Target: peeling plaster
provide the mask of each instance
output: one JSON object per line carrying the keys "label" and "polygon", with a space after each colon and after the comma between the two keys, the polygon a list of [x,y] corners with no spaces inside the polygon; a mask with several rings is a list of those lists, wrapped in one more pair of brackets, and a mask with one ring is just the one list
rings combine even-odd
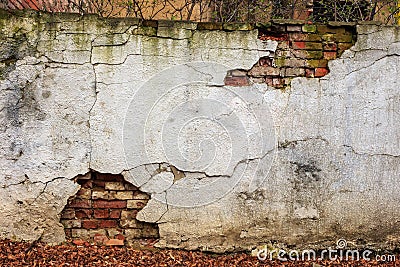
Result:
{"label": "peeling plaster", "polygon": [[[334,243],[339,236],[354,241],[362,239],[380,247],[386,247],[386,242],[399,243],[391,237],[398,232],[398,226],[390,222],[399,206],[399,113],[396,108],[400,102],[397,82],[399,62],[398,28],[358,26],[358,42],[340,58],[329,63],[330,74],[320,79],[293,78],[291,90],[283,91],[257,84],[239,88],[223,86],[223,78],[230,69],[249,69],[262,57],[271,55],[276,49],[276,42],[259,42],[256,31],[197,31],[190,28],[157,28],[156,36],[138,32],[145,29],[136,23],[122,22],[115,26],[98,19],[79,17],[65,18],[54,16],[55,22],[47,23],[44,18],[12,17],[1,30],[3,38],[16,38],[11,30],[17,26],[26,36],[27,49],[16,58],[14,65],[0,82],[0,118],[3,124],[0,133],[1,206],[0,237],[22,240],[41,240],[52,243],[64,241],[64,235],[59,216],[67,201],[80,187],[72,181],[74,177],[93,171],[118,174],[122,173],[127,181],[152,194],[149,204],[137,215],[140,220],[160,224],[160,247],[209,250],[218,252],[249,249],[271,240],[298,247],[316,244],[323,248],[327,239]],[[174,104],[180,104],[177,99],[192,101],[200,99],[217,100],[221,103],[215,114],[211,102],[200,104],[189,113],[180,113],[195,117],[195,111],[206,111],[215,116],[210,120],[224,125],[225,129],[239,129],[233,117],[251,118],[248,111],[264,116],[255,117],[255,124],[267,117],[273,125],[262,130],[275,137],[250,145],[237,142],[229,143],[227,138],[216,146],[224,151],[236,146],[242,153],[226,166],[227,154],[218,159],[206,158],[217,167],[182,166],[175,156],[182,152],[171,143],[179,134],[156,135]],[[132,100],[149,81],[152,86],[146,93],[161,92],[155,97],[167,97],[167,101],[137,103],[142,105],[155,104],[150,122],[154,126],[151,137],[164,137],[140,140],[132,151],[141,150],[143,145],[152,152],[138,164],[127,164],[126,144],[123,137],[124,123]],[[190,85],[184,90],[168,96],[164,90],[178,86],[170,81],[184,81],[182,73],[205,78],[206,85]],[[182,65],[184,71],[174,80],[171,72],[152,83],[155,75]],[[224,136],[215,125],[203,123],[198,126],[206,126],[203,135]],[[194,127],[188,130],[183,148],[193,148]],[[227,67],[216,71],[208,65],[199,70],[193,62],[208,62]],[[196,188],[203,185],[209,189],[206,194],[196,194]],[[224,91],[242,96],[243,105]],[[186,156],[194,158],[199,152],[188,149]],[[217,197],[211,193],[225,190],[227,185],[233,186]],[[253,129],[244,120],[244,130]],[[176,205],[183,199],[190,200],[184,205]],[[247,131],[248,136],[253,137],[255,132]],[[187,119],[178,114],[173,118]],[[173,153],[165,157],[164,152]],[[210,151],[207,146],[203,153]]]}

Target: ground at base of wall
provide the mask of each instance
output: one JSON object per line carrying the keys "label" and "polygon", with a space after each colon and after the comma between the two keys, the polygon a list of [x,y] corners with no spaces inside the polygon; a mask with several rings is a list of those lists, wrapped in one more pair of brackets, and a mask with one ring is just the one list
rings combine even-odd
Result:
{"label": "ground at base of wall", "polygon": [[397,256],[395,261],[385,262],[373,260],[369,261],[362,260],[356,261],[330,261],[326,260],[312,261],[288,261],[284,262],[276,260],[272,261],[262,261],[253,256],[244,253],[226,254],[214,254],[192,251],[157,249],[144,249],[140,250],[124,247],[101,246],[86,244],[78,245],[70,244],[66,244],[55,246],[51,246],[41,243],[14,242],[8,240],[4,240],[0,242],[0,266],[94,266],[98,267],[105,266],[250,266],[311,266],[315,267],[326,266],[399,266],[400,262]]}

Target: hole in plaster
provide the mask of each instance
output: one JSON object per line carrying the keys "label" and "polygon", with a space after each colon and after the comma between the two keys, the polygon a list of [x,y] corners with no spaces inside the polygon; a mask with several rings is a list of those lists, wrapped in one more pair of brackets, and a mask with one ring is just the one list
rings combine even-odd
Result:
{"label": "hole in plaster", "polygon": [[141,222],[135,219],[137,214],[147,203],[150,197],[149,195],[141,191],[133,185],[125,181],[122,175],[106,174],[92,172],[85,176],[77,176],[75,180],[81,187],[77,194],[69,198],[68,202],[61,214],[61,222],[64,226],[66,238],[72,240],[84,240],[92,243],[105,244],[133,245],[153,243],[158,239],[159,235],[158,225],[154,223]]}

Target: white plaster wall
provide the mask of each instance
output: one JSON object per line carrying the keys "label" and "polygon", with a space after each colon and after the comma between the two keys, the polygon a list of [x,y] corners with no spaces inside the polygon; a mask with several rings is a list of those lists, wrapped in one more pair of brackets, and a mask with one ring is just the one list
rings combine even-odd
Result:
{"label": "white plaster wall", "polygon": [[[0,237],[33,240],[40,237],[46,242],[60,242],[65,238],[58,218],[68,198],[79,189],[72,179],[93,170],[105,173],[123,173],[126,179],[152,194],[152,198],[138,216],[140,220],[159,223],[160,235],[159,246],[218,251],[249,249],[275,239],[283,244],[305,247],[309,244],[332,245],[338,238],[385,247],[398,245],[399,176],[399,110],[400,95],[398,89],[400,42],[399,28],[366,25],[357,27],[358,42],[340,58],[329,63],[330,74],[320,79],[295,78],[289,91],[282,91],[258,84],[245,87],[228,87],[223,85],[223,78],[229,69],[249,69],[263,56],[272,56],[276,48],[276,42],[263,43],[257,39],[257,31],[195,31],[195,23],[176,23],[173,28],[164,27],[161,21],[158,29],[143,27],[133,20],[111,22],[89,17],[44,15],[36,18],[16,17],[1,20],[2,60],[12,54],[18,59],[0,82],[0,150],[0,211],[3,217],[0,221]],[[16,47],[12,46],[17,37],[21,40]]]}

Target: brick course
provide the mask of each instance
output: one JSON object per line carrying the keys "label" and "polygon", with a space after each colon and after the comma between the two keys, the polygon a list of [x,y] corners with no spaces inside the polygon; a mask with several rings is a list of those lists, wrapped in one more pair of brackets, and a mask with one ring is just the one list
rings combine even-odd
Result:
{"label": "brick course", "polygon": [[67,238],[75,240],[83,240],[87,242],[92,242],[104,245],[120,245],[133,243],[138,239],[158,239],[158,225],[136,221],[136,216],[139,210],[145,206],[150,197],[146,193],[139,191],[137,187],[125,181],[121,175],[91,173],[90,179],[78,179],[77,182],[82,186],[76,195],[70,198],[61,215],[61,222],[64,226]]}
{"label": "brick course", "polygon": [[343,52],[354,44],[356,36],[355,31],[355,26],[343,24],[344,25],[316,25],[305,22],[300,26],[298,22],[290,25],[291,21],[287,21],[286,24],[278,24],[271,23],[266,26],[259,26],[259,39],[263,41],[272,40],[279,42],[277,49],[271,56],[260,58],[258,62],[249,70],[233,70],[229,71],[225,79],[225,85],[234,86],[245,86],[251,83],[266,83],[270,86],[277,88],[283,89],[290,86],[291,80],[296,77],[318,78],[329,74],[328,61],[340,57]]}

